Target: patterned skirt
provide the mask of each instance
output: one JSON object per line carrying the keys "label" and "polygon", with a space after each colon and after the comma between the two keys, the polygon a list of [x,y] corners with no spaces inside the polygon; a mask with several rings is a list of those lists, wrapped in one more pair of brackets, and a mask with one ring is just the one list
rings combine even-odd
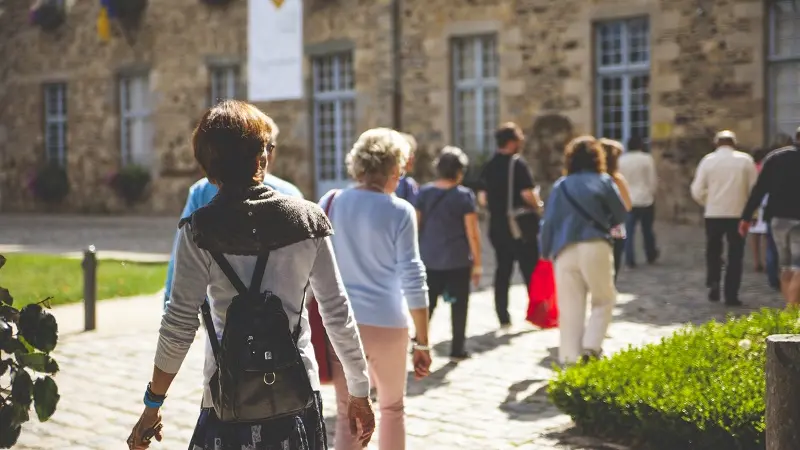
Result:
{"label": "patterned skirt", "polygon": [[314,402],[300,416],[261,423],[241,423],[227,424],[220,422],[212,408],[202,408],[201,412],[192,438],[188,450],[327,450],[326,433],[324,421],[322,414],[322,404],[320,395],[317,391],[314,395]]}

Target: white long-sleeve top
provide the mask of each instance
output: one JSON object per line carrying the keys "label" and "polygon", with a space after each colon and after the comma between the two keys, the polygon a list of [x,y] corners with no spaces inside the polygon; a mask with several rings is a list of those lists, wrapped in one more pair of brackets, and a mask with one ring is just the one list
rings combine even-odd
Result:
{"label": "white long-sleeve top", "polygon": [[[300,318],[301,332],[297,344],[313,388],[320,389],[318,369],[311,340],[311,332],[305,307],[301,307],[305,287],[308,281],[317,301],[328,336],[337,356],[342,362],[349,393],[354,396],[365,397],[370,393],[366,362],[354,315],[338,270],[330,237],[304,240],[271,252],[262,281],[262,290],[270,290],[281,299],[292,329]],[[200,324],[199,308],[208,295],[217,338],[221,340],[225,324],[227,310],[237,292],[208,252],[197,247],[191,236],[191,224],[187,224],[179,230],[175,258],[175,270],[170,299],[163,317],[155,360],[156,367],[168,373],[177,373],[193,341]],[[258,257],[252,256],[225,255],[240,279],[248,284]],[[203,406],[212,406],[208,383],[216,368],[214,356],[207,338],[204,374],[205,386]]]}
{"label": "white long-sleeve top", "polygon": [[658,183],[655,164],[653,157],[648,153],[636,150],[623,153],[618,161],[619,171],[625,179],[628,185],[632,207],[645,207],[653,205]]}
{"label": "white long-sleeve top", "polygon": [[705,206],[705,218],[739,218],[748,200],[751,191],[758,177],[756,166],[753,159],[750,155],[727,146],[721,146],[701,160],[697,168],[691,187],[691,195],[699,204]]}

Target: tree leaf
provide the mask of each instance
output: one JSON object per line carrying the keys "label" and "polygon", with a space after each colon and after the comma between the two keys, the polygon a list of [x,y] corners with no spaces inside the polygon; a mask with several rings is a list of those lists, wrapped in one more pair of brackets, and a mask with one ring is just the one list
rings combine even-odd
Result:
{"label": "tree leaf", "polygon": [[27,407],[31,404],[32,396],[33,383],[30,376],[26,370],[21,369],[14,372],[14,376],[12,380],[11,393],[13,404]]}
{"label": "tree leaf", "polygon": [[17,322],[19,318],[19,311],[11,306],[0,303],[0,318],[13,322]]}
{"label": "tree leaf", "polygon": [[0,360],[0,376],[4,376],[7,371],[9,367],[11,367],[13,361],[10,359],[6,359],[4,360]]}
{"label": "tree leaf", "polygon": [[6,258],[2,255],[0,255],[0,268],[1,268],[5,265],[6,261]]}
{"label": "tree leaf", "polygon": [[10,407],[11,409],[11,422],[12,426],[20,426],[26,422],[30,420],[30,418],[28,410],[29,406],[24,406],[17,403],[12,403]]}
{"label": "tree leaf", "polygon": [[0,403],[0,449],[7,449],[13,447],[16,443],[21,431],[21,426],[14,424],[14,416],[15,412],[13,407],[9,404],[4,403]]}
{"label": "tree leaf", "polygon": [[0,287],[0,304],[11,305],[13,304],[13,298],[8,290],[4,288]]}
{"label": "tree leaf", "polygon": [[38,372],[52,374],[56,373],[59,369],[55,359],[44,353],[29,353],[27,354],[23,354],[17,355],[17,362],[23,367],[29,368]]}
{"label": "tree leaf", "polygon": [[37,380],[34,386],[34,393],[35,409],[40,422],[45,422],[52,416],[55,411],[60,398],[55,380],[48,376]]}

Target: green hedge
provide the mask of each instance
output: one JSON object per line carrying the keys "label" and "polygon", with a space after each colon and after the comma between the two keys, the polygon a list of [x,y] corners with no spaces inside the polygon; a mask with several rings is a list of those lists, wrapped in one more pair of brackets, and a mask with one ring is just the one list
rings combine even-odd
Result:
{"label": "green hedge", "polygon": [[636,441],[643,441],[653,448],[697,450],[740,450],[763,449],[765,445],[765,338],[772,334],[800,334],[800,312],[764,310],[751,315],[721,323],[713,322],[697,327],[689,327],[655,344],[639,348],[630,348],[607,359],[579,365],[557,372],[548,389],[551,401],[587,433]]}

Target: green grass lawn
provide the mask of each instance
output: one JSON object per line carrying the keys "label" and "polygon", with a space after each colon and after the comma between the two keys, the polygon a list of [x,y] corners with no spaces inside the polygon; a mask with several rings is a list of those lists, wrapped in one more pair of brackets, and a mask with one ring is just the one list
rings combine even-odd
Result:
{"label": "green grass lawn", "polygon": [[[38,302],[50,296],[52,305],[80,302],[83,298],[83,274],[80,260],[51,255],[13,253],[5,255],[7,262],[0,272],[0,286],[9,290],[14,299],[14,306],[20,308],[26,304]],[[97,281],[97,297],[101,299],[150,294],[154,294],[164,287],[167,263],[136,263],[108,260],[99,260],[98,264]]]}

